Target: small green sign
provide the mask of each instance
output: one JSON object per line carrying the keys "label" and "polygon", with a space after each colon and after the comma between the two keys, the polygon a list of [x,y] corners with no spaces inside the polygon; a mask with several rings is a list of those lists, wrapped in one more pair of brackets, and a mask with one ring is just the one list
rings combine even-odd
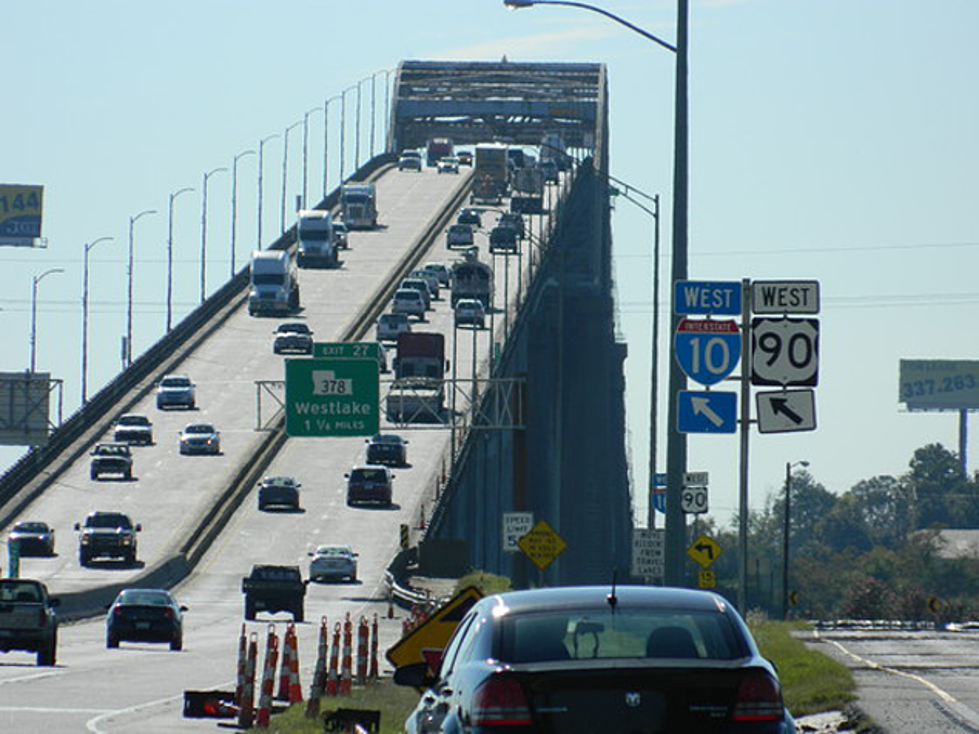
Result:
{"label": "small green sign", "polygon": [[285,364],[285,406],[287,435],[295,437],[322,436],[370,436],[379,432],[379,372],[377,358],[314,358],[286,359]]}
{"label": "small green sign", "polygon": [[342,343],[314,343],[312,356],[322,358],[351,359],[379,359],[379,344],[375,342],[354,342]]}

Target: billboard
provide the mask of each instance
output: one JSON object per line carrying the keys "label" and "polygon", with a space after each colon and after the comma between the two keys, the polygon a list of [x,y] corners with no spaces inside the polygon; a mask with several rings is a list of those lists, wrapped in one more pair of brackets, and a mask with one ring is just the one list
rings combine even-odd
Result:
{"label": "billboard", "polygon": [[908,410],[950,410],[979,409],[979,361],[959,360],[909,360],[901,359],[900,363],[899,380],[899,401],[905,404]]}
{"label": "billboard", "polygon": [[49,408],[52,383],[49,373],[32,373],[26,371],[0,373],[0,445],[25,446],[39,446],[47,443],[49,434]]}
{"label": "billboard", "polygon": [[43,186],[32,185],[0,184],[0,246],[9,246],[32,247],[37,246],[41,236],[41,227],[43,196]]}

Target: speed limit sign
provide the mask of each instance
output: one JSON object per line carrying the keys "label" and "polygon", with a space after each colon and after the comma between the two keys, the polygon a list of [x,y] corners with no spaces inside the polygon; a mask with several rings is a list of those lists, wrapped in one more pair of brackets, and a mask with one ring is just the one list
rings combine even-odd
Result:
{"label": "speed limit sign", "polygon": [[751,345],[752,385],[781,385],[816,386],[818,381],[818,347],[819,319],[783,319],[753,318],[752,323]]}
{"label": "speed limit sign", "polygon": [[681,495],[681,508],[684,513],[693,514],[700,514],[708,512],[708,488],[705,486],[690,486],[683,488]]}

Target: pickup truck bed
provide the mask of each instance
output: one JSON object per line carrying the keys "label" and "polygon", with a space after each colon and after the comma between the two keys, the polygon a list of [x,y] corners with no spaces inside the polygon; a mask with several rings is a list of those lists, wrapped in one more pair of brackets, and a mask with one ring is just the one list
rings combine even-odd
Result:
{"label": "pickup truck bed", "polygon": [[12,579],[2,578],[0,582],[0,651],[7,652],[14,650],[37,652],[37,666],[54,666],[56,659],[57,637],[57,620],[53,608],[58,605],[58,600],[49,597],[46,587],[40,582],[27,579]]}

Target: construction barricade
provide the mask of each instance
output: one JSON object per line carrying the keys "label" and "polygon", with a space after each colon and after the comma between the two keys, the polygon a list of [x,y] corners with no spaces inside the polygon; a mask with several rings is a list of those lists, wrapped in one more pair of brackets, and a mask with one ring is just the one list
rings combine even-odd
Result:
{"label": "construction barricade", "polygon": [[322,616],[316,662],[305,713],[307,718],[314,718],[319,715],[320,701],[326,692],[327,672],[328,643],[329,631],[326,617]]}

